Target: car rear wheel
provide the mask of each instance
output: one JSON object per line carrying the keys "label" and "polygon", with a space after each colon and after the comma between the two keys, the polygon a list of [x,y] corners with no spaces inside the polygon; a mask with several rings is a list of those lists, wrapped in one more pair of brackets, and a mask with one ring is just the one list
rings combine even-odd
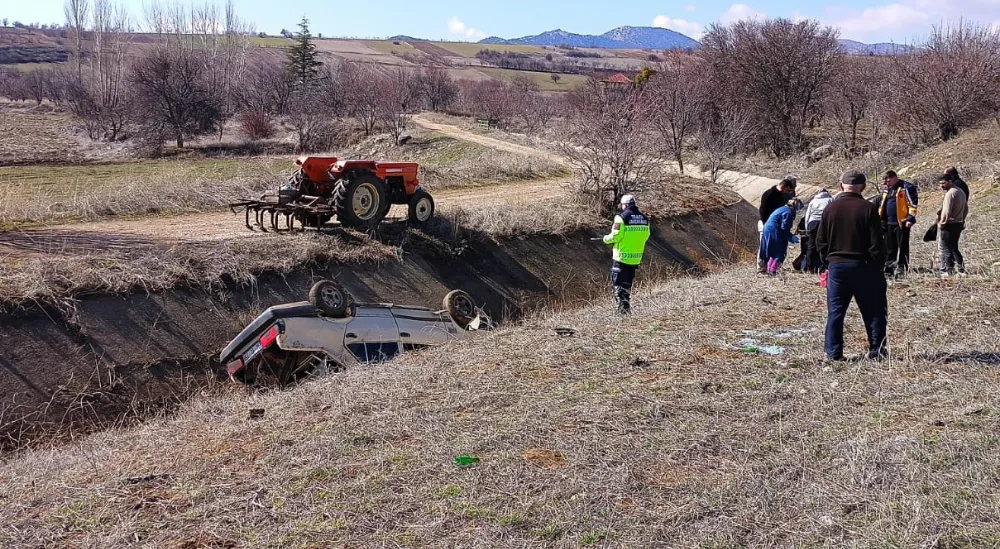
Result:
{"label": "car rear wheel", "polygon": [[340,284],[330,280],[323,280],[314,284],[311,288],[309,294],[309,302],[321,310],[323,314],[330,317],[339,318],[347,316],[349,308],[349,297],[347,293]]}
{"label": "car rear wheel", "polygon": [[448,293],[443,300],[443,304],[444,308],[456,323],[464,329],[476,318],[476,308],[474,302],[469,294],[461,290],[455,290]]}

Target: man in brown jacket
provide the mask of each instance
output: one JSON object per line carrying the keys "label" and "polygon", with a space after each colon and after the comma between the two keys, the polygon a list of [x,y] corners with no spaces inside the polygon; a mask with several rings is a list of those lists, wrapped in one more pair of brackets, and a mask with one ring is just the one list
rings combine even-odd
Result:
{"label": "man in brown jacket", "polygon": [[817,233],[817,249],[823,262],[827,265],[827,291],[828,315],[825,336],[825,353],[829,360],[844,361],[844,320],[852,299],[856,301],[865,325],[869,344],[868,358],[878,360],[887,355],[886,341],[888,306],[887,301],[887,282],[883,273],[886,257],[886,246],[878,207],[862,197],[867,182],[866,175],[856,170],[847,170],[841,177],[842,192],[825,208]]}
{"label": "man in brown jacket", "polygon": [[964,258],[958,247],[959,240],[964,227],[968,210],[966,193],[956,185],[955,178],[946,174],[940,178],[939,183],[945,193],[941,210],[937,217],[939,246],[941,257],[941,277],[949,277],[953,269],[957,266],[959,276],[965,276]]}

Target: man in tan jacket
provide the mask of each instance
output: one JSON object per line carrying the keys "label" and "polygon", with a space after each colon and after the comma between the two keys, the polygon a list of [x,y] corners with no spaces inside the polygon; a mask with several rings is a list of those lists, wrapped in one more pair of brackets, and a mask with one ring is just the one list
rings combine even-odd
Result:
{"label": "man in tan jacket", "polygon": [[950,277],[953,268],[957,267],[959,276],[965,276],[964,259],[958,247],[959,240],[964,227],[968,210],[966,194],[955,185],[954,177],[946,174],[940,178],[939,183],[945,193],[941,210],[937,217],[939,246],[941,257],[941,277]]}

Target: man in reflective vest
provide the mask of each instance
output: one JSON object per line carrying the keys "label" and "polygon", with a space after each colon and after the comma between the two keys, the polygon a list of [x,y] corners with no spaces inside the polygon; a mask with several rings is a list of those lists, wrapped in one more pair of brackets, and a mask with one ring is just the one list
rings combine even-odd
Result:
{"label": "man in reflective vest", "polygon": [[637,268],[641,262],[646,242],[650,236],[650,224],[646,216],[638,209],[634,196],[627,194],[621,197],[619,205],[621,212],[615,216],[611,232],[603,238],[604,243],[613,246],[613,260],[611,274],[612,285],[618,306],[617,313],[625,315],[630,314],[630,295]]}

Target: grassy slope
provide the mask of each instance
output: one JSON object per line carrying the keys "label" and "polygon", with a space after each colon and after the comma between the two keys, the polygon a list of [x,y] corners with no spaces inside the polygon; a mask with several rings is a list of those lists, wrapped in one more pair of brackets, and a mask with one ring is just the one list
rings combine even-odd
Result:
{"label": "grassy slope", "polygon": [[[780,179],[789,173],[798,174],[800,181],[810,184],[833,183],[842,171],[849,168],[858,168],[880,181],[882,171],[889,168],[897,170],[904,177],[917,180],[937,176],[948,165],[957,165],[966,179],[992,176],[994,168],[1000,167],[997,152],[1000,148],[1000,136],[995,122],[987,122],[978,127],[965,129],[959,136],[947,142],[908,152],[908,146],[898,146],[902,152],[874,158],[856,158],[848,159],[835,155],[813,163],[808,163],[802,156],[782,159],[759,156],[734,161],[734,169]],[[818,143],[830,138],[831,127],[811,130]]]}
{"label": "grassy slope", "polygon": [[525,45],[496,45],[460,42],[431,42],[432,44],[448,50],[461,57],[475,57],[477,53],[488,48],[495,51],[507,51],[519,53],[536,54],[544,56],[547,52],[545,49],[539,46]]}
{"label": "grassy slope", "polygon": [[[679,280],[638,297],[638,315],[626,322],[613,321],[606,304],[405,358],[388,366],[359,369],[279,394],[214,398],[193,402],[174,418],[124,433],[101,434],[65,450],[31,452],[13,459],[0,468],[1,540],[6,544],[119,547],[139,541],[147,546],[180,547],[203,539],[234,547],[314,547],[318,544],[493,547],[530,545],[627,547],[664,543],[672,547],[819,546],[829,539],[847,545],[915,547],[938,539],[945,546],[985,546],[1000,542],[994,528],[1000,499],[992,480],[999,449],[996,368],[997,326],[982,321],[1000,314],[996,301],[983,297],[1000,289],[995,279],[943,284],[930,279],[891,289],[892,362],[880,365],[864,363],[826,368],[820,363],[822,298],[814,278],[761,279],[742,269],[700,280]],[[745,330],[793,331],[791,338],[764,335],[762,340],[788,348],[782,357],[747,355],[736,347]],[[849,324],[848,343],[857,350],[864,335],[854,313]],[[456,468],[451,459],[467,453],[482,459],[474,468]],[[265,408],[264,420],[247,421],[247,408]],[[556,337],[555,326],[576,327],[576,337]]]}
{"label": "grassy slope", "polygon": [[[697,280],[681,279],[637,295],[637,316],[623,323],[613,320],[607,303],[406,357],[389,366],[361,368],[281,393],[249,396],[240,394],[194,401],[174,417],[125,432],[99,434],[71,447],[14,456],[0,468],[0,543],[57,546],[152,546],[311,547],[328,542],[348,546],[635,546],[708,547],[825,545],[979,547],[996,545],[998,424],[998,284],[985,257],[970,254],[970,267],[981,276],[947,283],[917,273],[907,284],[890,287],[890,362],[826,366],[820,363],[825,300],[813,277],[761,278],[741,268]],[[978,221],[971,225],[967,249],[994,240],[998,192],[976,183]],[[781,356],[747,354],[737,345],[749,329],[766,333],[754,337],[787,348]],[[860,351],[865,335],[853,309],[846,337],[851,350]],[[455,466],[451,459],[466,453],[482,460],[468,470]],[[576,337],[558,338],[551,329],[574,326]],[[263,420],[247,420],[247,408],[265,408]],[[915,244],[916,254],[925,254],[929,244]]]}
{"label": "grassy slope", "polygon": [[528,76],[542,91],[563,91],[570,90],[581,85],[587,81],[587,77],[582,75],[564,74],[560,74],[560,81],[557,83],[551,79],[551,73],[543,72],[521,71],[491,67],[477,67],[476,70],[495,78],[511,81],[520,76]]}

